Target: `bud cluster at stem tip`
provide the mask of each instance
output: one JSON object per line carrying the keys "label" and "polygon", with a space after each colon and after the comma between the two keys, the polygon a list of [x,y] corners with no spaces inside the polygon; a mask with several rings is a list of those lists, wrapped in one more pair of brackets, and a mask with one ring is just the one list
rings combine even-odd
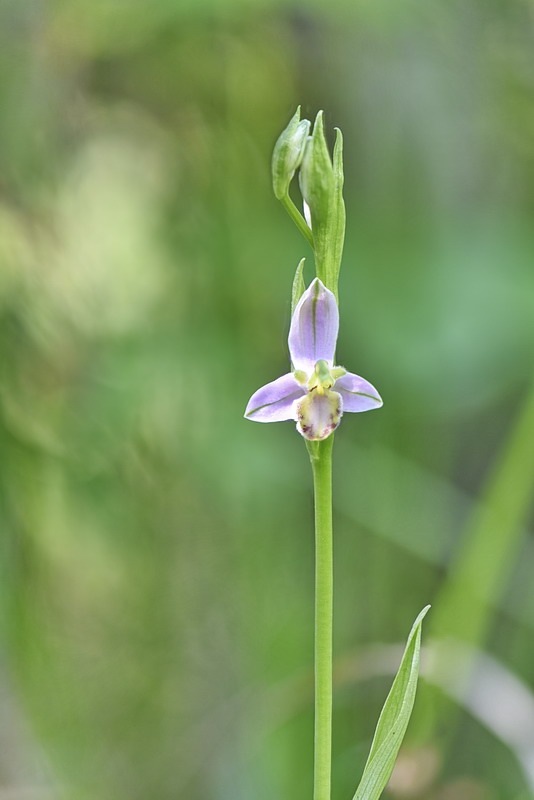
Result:
{"label": "bud cluster at stem tip", "polygon": [[[311,122],[306,119],[300,119],[300,106],[276,142],[272,162],[272,177],[275,196],[281,201],[297,226],[313,246],[317,276],[337,297],[337,286],[345,233],[345,208],[342,194],[343,186],[343,165],[342,158],[343,142],[340,129],[336,129],[336,138],[332,159],[325,137],[322,110],[318,113],[312,130]],[[289,196],[290,185],[297,171],[303,203],[303,214],[298,210]]]}

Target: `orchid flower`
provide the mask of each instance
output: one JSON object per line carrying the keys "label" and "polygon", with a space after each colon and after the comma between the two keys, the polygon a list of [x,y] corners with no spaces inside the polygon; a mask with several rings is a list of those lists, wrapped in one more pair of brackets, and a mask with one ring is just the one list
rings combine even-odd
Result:
{"label": "orchid flower", "polygon": [[382,403],[380,396],[374,387],[363,378],[333,364],[339,328],[339,314],[335,296],[317,277],[302,295],[293,313],[288,341],[292,367],[292,371],[267,384],[254,393],[250,399],[245,412],[245,418],[260,422],[296,421],[298,430],[304,438],[314,441],[326,439],[338,426],[344,412],[361,412],[381,407]]}

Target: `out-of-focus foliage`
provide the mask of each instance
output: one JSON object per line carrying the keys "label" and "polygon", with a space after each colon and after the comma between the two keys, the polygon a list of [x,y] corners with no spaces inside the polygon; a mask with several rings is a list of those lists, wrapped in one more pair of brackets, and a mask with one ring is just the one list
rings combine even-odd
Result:
{"label": "out-of-focus foliage", "polygon": [[[318,2],[54,0],[5,0],[0,6],[0,634],[0,796],[76,800],[308,798],[311,792],[313,551],[310,478],[305,449],[292,424],[252,425],[241,417],[250,393],[285,368],[292,276],[300,257],[311,255],[271,194],[271,148],[299,102],[307,119],[324,107],[328,129],[341,126],[345,139],[347,242],[340,280],[341,332],[337,356],[376,384],[386,403],[378,413],[344,419],[336,440],[335,797],[349,797],[367,755],[375,721],[400,654],[378,645],[399,642],[421,606],[434,603],[425,638],[447,634],[470,647],[473,681],[427,666],[406,748],[386,795],[433,800],[522,800],[534,796],[532,727],[525,716],[533,697],[534,559],[529,512],[533,481],[532,361],[534,338],[534,15],[527,0],[503,2]],[[455,700],[436,696],[433,681]]]}

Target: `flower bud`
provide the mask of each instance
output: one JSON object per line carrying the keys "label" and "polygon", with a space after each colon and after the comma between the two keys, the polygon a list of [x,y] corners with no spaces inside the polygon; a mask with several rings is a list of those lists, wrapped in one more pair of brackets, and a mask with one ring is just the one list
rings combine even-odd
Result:
{"label": "flower bud", "polygon": [[328,218],[329,209],[335,189],[333,166],[324,134],[323,121],[323,113],[319,111],[314,126],[312,135],[308,138],[302,162],[299,178],[301,191],[304,202],[308,206],[313,228],[320,224]]}
{"label": "flower bud", "polygon": [[273,153],[272,162],[272,175],[274,194],[279,201],[288,194],[290,184],[296,171],[301,163],[311,124],[309,120],[300,120],[300,105],[285,129],[277,140]]}
{"label": "flower bud", "polygon": [[299,181],[304,204],[305,217],[313,232],[313,237],[317,275],[330,290],[337,296],[337,285],[344,240],[345,224],[345,209],[342,195],[343,183],[342,140],[341,132],[337,129],[333,161],[330,154],[324,134],[323,121],[323,111],[317,114],[312,134],[308,138],[299,173]]}

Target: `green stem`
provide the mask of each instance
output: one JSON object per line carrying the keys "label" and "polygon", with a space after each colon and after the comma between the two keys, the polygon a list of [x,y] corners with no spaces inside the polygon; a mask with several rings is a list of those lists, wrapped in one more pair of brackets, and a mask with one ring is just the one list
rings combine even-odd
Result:
{"label": "green stem", "polygon": [[281,200],[281,202],[287,212],[299,230],[306,239],[312,248],[314,247],[313,233],[300,212],[288,194],[286,194]]}
{"label": "green stem", "polygon": [[314,485],[316,558],[315,577],[315,727],[314,750],[314,800],[330,800],[331,791],[332,707],[332,654],[333,586],[332,487],[332,460],[333,434],[324,441],[312,444],[308,447],[312,465]]}

